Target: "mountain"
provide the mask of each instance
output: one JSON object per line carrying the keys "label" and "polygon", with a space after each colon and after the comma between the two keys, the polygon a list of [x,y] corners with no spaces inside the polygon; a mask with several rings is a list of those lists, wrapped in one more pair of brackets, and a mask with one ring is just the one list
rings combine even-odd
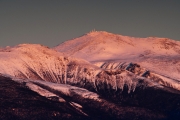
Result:
{"label": "mountain", "polygon": [[[118,64],[120,66],[124,64],[128,64],[133,63],[140,65],[143,68],[151,72],[153,72],[162,76],[180,81],[180,75],[179,77],[180,67],[180,42],[166,38],[149,37],[145,38],[138,38],[119,35],[114,34],[102,31],[95,31],[86,34],[78,38],[76,38],[72,40],[67,41],[55,47],[54,48],[54,49],[67,55],[76,57],[84,59],[100,67],[106,64],[110,68],[118,68]],[[112,65],[114,66],[109,66]]]}
{"label": "mountain", "polygon": [[[179,103],[180,87],[178,76],[178,55],[179,43],[168,39],[168,43],[176,43],[176,45],[168,50],[164,50],[164,48],[158,48],[161,50],[148,54],[141,55],[143,53],[136,43],[128,37],[121,37],[128,39],[122,40],[120,39],[116,42],[117,35],[105,32],[92,32],[74,40],[68,41],[52,49],[42,45],[36,44],[22,44],[12,47],[7,47],[0,50],[0,75],[16,82],[46,98],[61,102],[66,101],[71,107],[75,106],[76,112],[80,113],[81,117],[92,116],[100,113],[107,115],[107,118],[122,119],[131,119],[129,118],[138,119],[161,119],[165,118],[169,119],[175,117],[176,119],[179,115],[180,107]],[[149,41],[158,43],[153,46],[161,46],[162,44],[159,39],[155,39]],[[83,58],[85,52],[87,52],[88,56],[85,61]],[[145,39],[136,38],[131,38],[141,41]],[[143,49],[152,49],[152,45],[148,47]],[[112,47],[119,42],[118,47]],[[95,109],[100,112],[91,112]],[[106,49],[103,54],[103,52],[101,48]],[[168,52],[165,56],[163,51]],[[118,58],[122,55],[125,58]],[[94,38],[103,38],[99,40]],[[108,57],[103,57],[107,54]],[[139,42],[140,45],[144,43]],[[165,74],[166,71],[169,74]]]}

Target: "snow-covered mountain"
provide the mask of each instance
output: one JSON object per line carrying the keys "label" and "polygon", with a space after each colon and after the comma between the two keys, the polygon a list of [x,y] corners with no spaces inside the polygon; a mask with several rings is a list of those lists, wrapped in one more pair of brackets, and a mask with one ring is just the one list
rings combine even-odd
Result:
{"label": "snow-covered mountain", "polygon": [[[147,70],[168,78],[175,79],[179,81],[180,81],[180,75],[179,77],[180,67],[180,42],[166,38],[149,37],[145,38],[138,38],[119,35],[114,34],[102,31],[93,32],[90,32],[85,35],[75,39],[67,41],[53,48],[56,50],[64,53],[67,55],[76,57],[84,59],[100,67],[104,64],[108,63],[110,65],[119,65],[124,64],[135,63],[139,65]],[[117,68],[117,66],[109,66],[109,68]]]}
{"label": "snow-covered mountain", "polygon": [[[134,111],[136,109],[141,112],[143,111],[147,114],[149,109],[152,110],[156,109],[159,113],[163,113],[167,117],[165,113],[175,110],[177,114],[179,107],[179,96],[180,92],[179,73],[179,42],[166,39],[165,42],[161,42],[165,39],[156,38],[149,38],[145,39],[125,37],[105,32],[93,32],[74,40],[68,41],[56,47],[56,50],[48,48],[48,47],[36,44],[21,44],[17,46],[4,48],[0,50],[0,75],[10,77],[15,81],[27,86],[32,90],[47,98],[56,96],[62,103],[61,95],[72,99],[78,103],[70,102],[73,106],[83,106],[90,107],[92,109],[100,109],[105,113],[109,113],[117,118],[121,118],[121,114],[128,114],[120,112],[123,110],[138,115],[138,112]],[[141,107],[144,109],[134,108],[131,106]],[[141,47],[138,47],[138,42],[133,42],[138,40]],[[121,105],[129,106],[122,109]],[[161,104],[162,100],[167,106]],[[89,105],[89,106],[87,104],[92,102],[93,106]],[[147,52],[150,48],[152,52]],[[82,111],[82,114],[86,115],[87,114]],[[162,47],[165,43],[166,48]],[[149,47],[145,42],[149,43]],[[154,45],[154,48],[150,45]],[[82,110],[78,108],[80,112]]]}

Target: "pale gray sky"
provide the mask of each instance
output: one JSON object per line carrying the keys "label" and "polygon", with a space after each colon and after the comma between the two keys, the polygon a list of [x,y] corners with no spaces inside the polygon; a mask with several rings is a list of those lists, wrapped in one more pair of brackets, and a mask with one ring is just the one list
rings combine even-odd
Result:
{"label": "pale gray sky", "polygon": [[179,23],[180,21],[180,0],[0,0],[0,47],[16,45],[22,43],[36,43],[45,45],[51,47],[55,46],[63,42],[63,41],[78,37],[94,29],[113,33],[118,34],[137,37],[146,37],[151,36],[171,38],[171,39],[180,40],[180,33],[179,35],[180,27]]}

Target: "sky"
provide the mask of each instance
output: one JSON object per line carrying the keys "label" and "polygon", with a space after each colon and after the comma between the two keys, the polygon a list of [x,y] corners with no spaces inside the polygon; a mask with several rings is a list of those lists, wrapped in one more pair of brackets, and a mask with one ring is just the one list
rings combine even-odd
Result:
{"label": "sky", "polygon": [[168,38],[176,40],[180,40],[180,0],[0,0],[0,47],[12,46],[24,43],[30,43],[46,45],[46,46],[53,47],[67,40],[73,39],[83,35],[93,30],[102,31],[106,31],[112,33],[119,34],[127,36],[140,37],[159,37]]}

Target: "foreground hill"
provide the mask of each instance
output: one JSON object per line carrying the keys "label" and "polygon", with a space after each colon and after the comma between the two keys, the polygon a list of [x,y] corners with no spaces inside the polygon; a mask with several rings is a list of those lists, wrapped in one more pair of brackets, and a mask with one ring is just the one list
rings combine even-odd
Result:
{"label": "foreground hill", "polygon": [[150,88],[146,88],[142,91],[140,87],[134,94],[129,94],[129,95],[124,92],[122,94],[124,95],[120,98],[127,102],[123,104],[117,103],[114,100],[114,103],[110,102],[97,94],[81,88],[75,87],[69,85],[59,84],[36,80],[25,80],[13,78],[13,79],[0,75],[0,95],[1,103],[0,114],[0,119],[8,120],[9,119],[88,119],[92,120],[105,119],[110,119],[135,120],[139,119],[156,120],[178,120],[179,116],[180,107],[178,103],[180,99],[180,95],[177,93],[173,93],[163,90]]}
{"label": "foreground hill", "polygon": [[[175,41],[167,38],[147,37],[149,38],[138,38],[119,35],[114,34],[102,31],[98,32],[94,31],[96,32],[91,32],[78,38],[76,38],[72,40],[67,41],[53,48],[56,50],[60,52],[62,52],[70,56],[72,56],[82,58],[100,67],[104,64],[111,63],[111,65],[116,64],[121,64],[136,63],[147,70],[151,71],[163,76],[180,81],[180,75],[179,77],[180,67],[180,41]],[[118,68],[116,67],[112,66],[108,68]]]}

